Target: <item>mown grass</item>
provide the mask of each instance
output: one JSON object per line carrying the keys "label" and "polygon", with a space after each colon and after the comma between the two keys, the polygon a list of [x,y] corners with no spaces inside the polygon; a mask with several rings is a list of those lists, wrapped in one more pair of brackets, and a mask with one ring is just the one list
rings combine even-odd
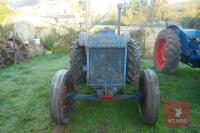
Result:
{"label": "mown grass", "polygon": [[[174,75],[170,76],[157,72],[159,80],[161,92],[161,108],[159,122],[154,126],[149,126],[143,123],[139,116],[137,103],[130,101],[97,102],[77,102],[75,106],[76,109],[73,117],[69,124],[65,126],[65,132],[70,133],[131,133],[136,132],[147,133],[145,132],[153,133],[158,132],[162,133],[173,132],[181,133],[186,132],[200,132],[200,93],[197,86],[200,70],[196,69],[192,69],[187,66],[182,64],[178,70]],[[43,56],[34,58],[26,62],[8,67],[0,70],[0,133],[27,133],[31,132],[38,133],[51,133],[55,126],[54,122],[50,119],[48,100],[50,84],[53,75],[57,70],[69,67],[68,61],[70,57],[63,55],[51,55],[47,56]],[[169,127],[164,124],[165,120],[164,113],[164,106],[166,102],[176,100],[185,100],[190,103],[191,125],[190,127]],[[142,63],[143,68],[149,68],[153,66],[152,60],[143,60]],[[88,87],[80,85],[78,86],[82,88],[88,90]],[[130,91],[132,87],[128,86],[125,90]]]}

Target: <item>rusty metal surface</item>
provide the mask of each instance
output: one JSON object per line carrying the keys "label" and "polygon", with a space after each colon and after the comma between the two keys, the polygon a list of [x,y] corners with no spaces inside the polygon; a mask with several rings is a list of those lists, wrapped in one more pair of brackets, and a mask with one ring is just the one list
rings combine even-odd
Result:
{"label": "rusty metal surface", "polygon": [[0,68],[4,67],[4,64],[3,59],[0,53]]}
{"label": "rusty metal surface", "polygon": [[6,65],[11,64],[15,64],[20,62],[23,61],[27,60],[29,57],[29,51],[26,45],[19,39],[10,38],[6,41],[5,42],[0,40],[0,68],[4,67]]}
{"label": "rusty metal surface", "polygon": [[4,47],[4,42],[0,40],[0,68],[4,67],[5,66],[5,62],[7,55],[7,54]]}

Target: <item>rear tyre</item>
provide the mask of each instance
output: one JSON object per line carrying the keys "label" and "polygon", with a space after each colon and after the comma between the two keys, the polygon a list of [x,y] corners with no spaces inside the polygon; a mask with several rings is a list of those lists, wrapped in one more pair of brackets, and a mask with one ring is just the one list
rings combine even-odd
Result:
{"label": "rear tyre", "polygon": [[170,29],[165,29],[160,32],[157,37],[154,50],[154,60],[155,66],[158,71],[164,72],[168,74],[171,74],[175,72],[178,66],[178,65],[180,58],[180,47],[181,45],[178,36]]}
{"label": "rear tyre", "polygon": [[85,51],[84,47],[79,45],[79,42],[73,42],[72,45],[70,53],[70,70],[73,76],[74,81],[77,83],[81,83],[81,82],[85,81],[86,77],[86,73],[83,71],[83,67],[86,63],[86,58]]}
{"label": "rear tyre", "polygon": [[127,45],[128,49],[128,53],[127,66],[126,79],[128,83],[133,83],[133,84],[137,82],[139,78],[140,68],[140,47],[138,43],[134,41],[129,41]]}
{"label": "rear tyre", "polygon": [[147,69],[143,71],[142,71],[140,75],[139,88],[139,94],[140,92],[143,96],[143,100],[139,102],[139,109],[140,115],[144,122],[151,125],[155,124],[157,122],[159,114],[160,102],[160,91],[158,82],[157,77],[154,71]]}
{"label": "rear tyre", "polygon": [[72,99],[67,98],[67,94],[75,92],[74,87],[73,79],[68,70],[60,70],[56,72],[52,80],[51,86],[50,97],[49,102],[50,100],[50,111],[52,119],[58,124],[64,124],[68,123],[72,115],[74,107],[74,103]]}

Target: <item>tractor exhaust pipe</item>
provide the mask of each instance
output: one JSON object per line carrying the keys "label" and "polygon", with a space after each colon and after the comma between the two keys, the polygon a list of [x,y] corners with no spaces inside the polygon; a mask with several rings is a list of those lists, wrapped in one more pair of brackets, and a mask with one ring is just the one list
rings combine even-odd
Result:
{"label": "tractor exhaust pipe", "polygon": [[117,5],[118,11],[118,35],[120,35],[121,27],[121,18],[123,5],[124,4],[120,3]]}

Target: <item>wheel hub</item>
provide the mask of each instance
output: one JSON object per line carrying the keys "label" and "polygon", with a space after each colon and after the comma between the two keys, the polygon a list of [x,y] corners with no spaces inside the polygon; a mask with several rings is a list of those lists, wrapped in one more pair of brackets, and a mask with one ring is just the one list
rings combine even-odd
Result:
{"label": "wheel hub", "polygon": [[68,93],[73,92],[74,88],[73,90],[73,86],[71,82],[72,81],[68,81],[66,85],[64,86],[63,91],[64,96],[63,103],[63,111],[65,112],[69,112],[71,109],[72,102],[69,98],[65,98],[65,97]]}
{"label": "wheel hub", "polygon": [[164,38],[160,38],[156,44],[155,51],[155,56],[154,54],[155,58],[155,63],[158,70],[160,70],[164,69],[167,59],[167,56],[168,44]]}

